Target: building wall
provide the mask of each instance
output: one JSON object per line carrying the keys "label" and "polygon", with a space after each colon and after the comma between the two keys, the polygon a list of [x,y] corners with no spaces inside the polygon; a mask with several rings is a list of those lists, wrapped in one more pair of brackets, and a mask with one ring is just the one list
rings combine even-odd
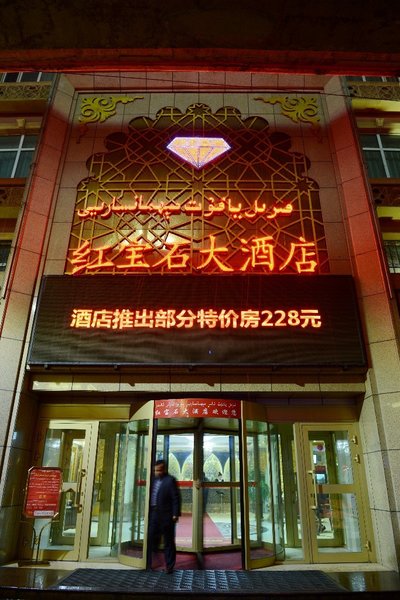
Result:
{"label": "building wall", "polygon": [[[132,118],[145,112],[152,119],[163,106],[174,105],[184,110],[193,102],[203,102],[215,110],[223,105],[233,105],[241,111],[243,117],[257,114],[268,120],[271,127],[291,135],[292,150],[306,155],[311,161],[308,175],[318,182],[331,272],[338,274],[351,274],[355,277],[371,367],[368,374],[360,420],[369,490],[369,505],[374,526],[378,559],[385,566],[397,569],[399,508],[395,493],[399,475],[399,440],[396,436],[400,383],[399,356],[389,294],[376,226],[351,116],[338,78],[296,75],[269,75],[246,73],[151,72],[95,74],[61,76],[47,117],[37,158],[29,184],[12,266],[6,280],[1,306],[3,321],[0,342],[0,363],[6,365],[0,384],[2,389],[0,439],[4,460],[1,488],[2,498],[0,525],[4,531],[0,556],[3,562],[15,556],[15,524],[19,519],[24,478],[31,455],[36,395],[29,391],[29,378],[25,372],[25,363],[34,307],[42,274],[63,274],[75,204],[77,184],[88,175],[86,161],[93,153],[105,151],[104,140],[109,133],[125,129]],[[352,395],[364,391],[364,384],[310,380],[299,384],[292,380],[279,383],[271,378],[265,377],[248,384],[217,381],[220,391],[238,391],[249,392],[259,389],[272,394],[327,394],[334,389]],[[81,376],[72,374],[60,378],[54,389],[84,391],[121,391],[122,377]],[[127,93],[144,97],[134,102],[116,102],[114,114],[102,121],[100,116],[84,123],[82,108],[82,98],[112,96],[122,99]],[[191,374],[184,380],[147,381],[142,389],[150,391],[159,385],[166,391],[207,390],[206,385]],[[316,98],[317,110],[310,119],[302,108],[303,99]],[[295,103],[296,111],[285,111],[285,99],[288,94]],[[54,381],[54,375],[43,375],[41,381],[44,390],[47,381]]]}

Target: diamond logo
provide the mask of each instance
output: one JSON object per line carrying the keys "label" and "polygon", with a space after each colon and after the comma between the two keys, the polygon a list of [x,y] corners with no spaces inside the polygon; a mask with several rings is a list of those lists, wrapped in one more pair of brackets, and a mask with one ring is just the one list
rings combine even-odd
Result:
{"label": "diamond logo", "polygon": [[178,156],[198,169],[200,169],[207,164],[226,152],[231,148],[227,142],[222,138],[192,137],[176,137],[168,144],[167,148]]}

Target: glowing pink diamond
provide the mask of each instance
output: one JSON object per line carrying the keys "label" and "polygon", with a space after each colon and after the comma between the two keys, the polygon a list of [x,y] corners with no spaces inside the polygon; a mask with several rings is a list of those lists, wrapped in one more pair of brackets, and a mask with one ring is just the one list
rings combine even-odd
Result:
{"label": "glowing pink diamond", "polygon": [[198,169],[212,161],[219,156],[227,152],[230,148],[229,144],[222,138],[192,137],[176,137],[168,144],[167,148],[176,154],[185,161],[189,163]]}

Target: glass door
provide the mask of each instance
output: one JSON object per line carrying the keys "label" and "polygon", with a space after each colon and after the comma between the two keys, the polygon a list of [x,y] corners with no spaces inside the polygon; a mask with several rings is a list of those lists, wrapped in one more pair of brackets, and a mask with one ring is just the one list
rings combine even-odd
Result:
{"label": "glass door", "polygon": [[243,468],[245,472],[244,479],[247,483],[245,490],[245,519],[248,543],[246,547],[246,568],[258,568],[271,565],[279,558],[284,558],[283,523],[284,514],[280,472],[280,448],[278,434],[269,423],[247,418],[244,422],[245,439]]}
{"label": "glass door", "polygon": [[363,477],[361,452],[355,426],[351,424],[315,425],[298,425],[303,458],[305,503],[303,519],[303,535],[310,543],[310,562],[359,562],[371,560],[371,544],[368,538],[367,518],[363,503]]}
{"label": "glass door", "polygon": [[148,505],[146,501],[149,497],[151,474],[151,445],[153,422],[153,402],[148,402],[138,410],[129,422],[121,426],[118,452],[120,456],[116,477],[115,501],[116,505],[113,521],[118,550],[118,558],[121,563],[140,568],[146,568],[146,552]]}
{"label": "glass door", "polygon": [[242,539],[241,524],[240,466],[240,456],[239,437],[238,433],[223,433],[215,432],[203,432],[201,447],[202,453],[202,487],[203,491],[202,524],[202,551],[218,550],[240,548]]}
{"label": "glass door", "polygon": [[[155,460],[163,458],[167,461],[168,472],[177,479],[182,501],[182,513],[176,528],[176,544],[178,552],[192,553],[195,557],[194,561],[200,568],[207,568],[211,563],[210,557],[212,552],[212,568],[217,568],[218,554],[241,550],[242,537],[240,473],[240,463],[239,420],[235,419],[186,418],[188,419],[158,419],[155,452]],[[241,564],[241,558],[235,560]]]}
{"label": "glass door", "polygon": [[86,423],[50,421],[43,426],[45,430],[42,435],[43,443],[41,450],[41,466],[61,468],[63,479],[59,517],[50,521],[46,519],[35,519],[34,527],[37,534],[42,531],[40,547],[40,555],[42,559],[51,560],[63,559],[68,560],[79,560],[86,558],[87,546],[87,528],[90,518],[90,511],[91,469],[89,464],[90,446],[97,436],[97,423]]}

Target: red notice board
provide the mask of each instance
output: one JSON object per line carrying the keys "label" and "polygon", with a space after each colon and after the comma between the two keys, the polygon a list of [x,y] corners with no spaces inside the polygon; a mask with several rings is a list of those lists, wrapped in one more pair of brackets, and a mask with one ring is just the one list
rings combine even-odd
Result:
{"label": "red notice board", "polygon": [[27,484],[26,489],[23,513],[26,518],[54,518],[59,512],[60,499],[62,487],[62,470],[59,468],[45,467],[31,467],[28,472]]}

